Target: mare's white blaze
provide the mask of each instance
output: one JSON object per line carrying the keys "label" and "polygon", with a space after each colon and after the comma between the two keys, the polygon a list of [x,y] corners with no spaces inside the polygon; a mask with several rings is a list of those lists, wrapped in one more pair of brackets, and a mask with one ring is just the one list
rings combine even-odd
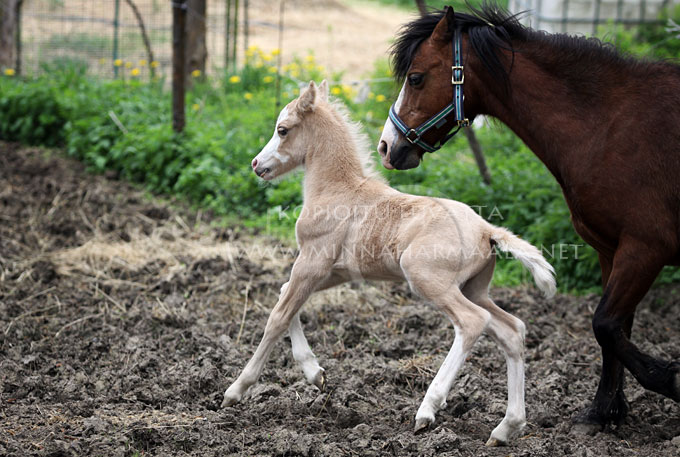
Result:
{"label": "mare's white blaze", "polygon": [[[397,138],[399,133],[394,124],[388,116],[386,121],[380,138],[379,143],[383,141],[387,144],[388,150],[389,151],[392,145]],[[398,97],[395,103],[395,110],[398,114],[403,98],[405,82],[401,89]]]}
{"label": "mare's white blaze", "polygon": [[288,107],[284,107],[278,117],[272,138],[268,142],[259,154],[255,157],[261,165],[266,167],[271,164],[272,159],[275,159],[282,163],[284,163],[289,160],[289,157],[281,154],[277,151],[280,145],[281,139],[277,131],[279,124],[285,120],[288,116]]}

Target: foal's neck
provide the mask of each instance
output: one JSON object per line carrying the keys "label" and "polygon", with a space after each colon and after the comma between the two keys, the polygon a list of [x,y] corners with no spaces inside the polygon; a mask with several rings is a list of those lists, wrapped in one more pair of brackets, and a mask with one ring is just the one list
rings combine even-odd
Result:
{"label": "foal's neck", "polygon": [[314,144],[309,151],[305,159],[304,199],[305,203],[312,203],[319,198],[327,198],[329,194],[345,195],[356,190],[366,178],[363,169],[354,140],[351,136],[351,132],[342,120],[328,109],[314,115],[310,122],[314,122],[313,128],[318,133],[314,135]]}

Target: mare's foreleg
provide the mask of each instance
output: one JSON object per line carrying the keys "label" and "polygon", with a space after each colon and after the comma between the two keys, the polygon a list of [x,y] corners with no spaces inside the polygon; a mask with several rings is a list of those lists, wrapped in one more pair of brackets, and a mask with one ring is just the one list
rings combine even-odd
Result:
{"label": "mare's foreleg", "polygon": [[[597,394],[591,406],[579,418],[582,423],[593,423],[598,422],[600,427],[609,422],[621,422],[627,410],[624,399],[617,393],[622,387],[620,371],[610,354],[614,355],[646,389],[659,393],[680,402],[679,374],[680,368],[676,362],[663,361],[641,352],[629,339],[635,309],[648,290],[665,263],[666,250],[660,247],[656,249],[646,243],[637,243],[633,240],[621,241],[614,257],[612,269],[602,298],[593,317],[593,329],[597,340],[603,351],[603,368]],[[648,254],[658,252],[657,256],[640,256],[643,252]]]}

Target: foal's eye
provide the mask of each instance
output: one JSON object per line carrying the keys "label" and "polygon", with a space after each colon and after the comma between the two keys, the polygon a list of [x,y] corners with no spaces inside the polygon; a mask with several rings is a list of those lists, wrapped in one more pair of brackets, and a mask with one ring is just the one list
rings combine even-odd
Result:
{"label": "foal's eye", "polygon": [[284,127],[278,127],[277,131],[280,136],[283,137],[287,135],[288,131],[288,129]]}
{"label": "foal's eye", "polygon": [[408,76],[408,81],[409,85],[415,87],[421,85],[425,76],[421,73],[415,73]]}

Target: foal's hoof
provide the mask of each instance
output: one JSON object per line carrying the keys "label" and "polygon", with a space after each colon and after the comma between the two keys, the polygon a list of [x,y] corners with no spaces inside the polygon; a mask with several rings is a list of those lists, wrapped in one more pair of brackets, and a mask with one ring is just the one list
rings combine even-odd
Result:
{"label": "foal's hoof", "polygon": [[221,408],[229,407],[234,405],[238,403],[241,399],[241,397],[227,391],[225,393],[223,401],[221,405]]}
{"label": "foal's hoof", "polygon": [[422,418],[417,418],[416,421],[414,429],[414,434],[418,435],[423,433],[427,431],[434,422],[434,420],[429,418],[424,417]]}
{"label": "foal's hoof", "polygon": [[319,372],[315,377],[313,381],[313,384],[322,392],[326,390],[327,383],[326,382],[325,371],[322,367]]}
{"label": "foal's hoof", "polygon": [[506,446],[507,442],[501,440],[493,437],[492,437],[488,439],[488,441],[484,444],[488,447],[497,447]]}

